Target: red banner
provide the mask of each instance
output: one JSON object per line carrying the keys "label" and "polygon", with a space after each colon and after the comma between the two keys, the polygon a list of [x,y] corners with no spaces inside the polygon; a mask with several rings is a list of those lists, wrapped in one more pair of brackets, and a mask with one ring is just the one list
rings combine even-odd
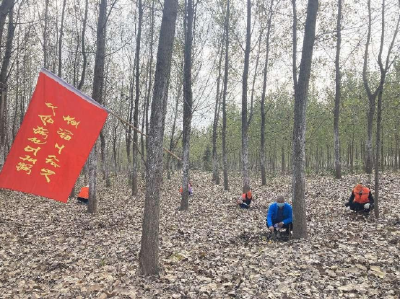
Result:
{"label": "red banner", "polygon": [[0,187],[46,197],[63,202],[67,202],[68,198],[80,172],[103,126],[108,114],[106,110],[96,102],[48,71],[42,70],[39,76],[38,82],[20,129],[12,146],[0,175]]}

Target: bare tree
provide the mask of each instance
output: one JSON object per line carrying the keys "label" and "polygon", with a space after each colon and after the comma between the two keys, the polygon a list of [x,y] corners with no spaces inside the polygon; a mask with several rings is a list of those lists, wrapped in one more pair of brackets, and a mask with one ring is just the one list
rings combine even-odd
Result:
{"label": "bare tree", "polygon": [[214,113],[213,130],[212,141],[212,152],[213,168],[213,172],[212,179],[216,184],[220,184],[219,167],[217,148],[217,139],[218,133],[217,135],[218,128],[220,109],[221,105],[220,104],[221,93],[220,91],[221,75],[222,77],[221,70],[222,66],[223,48],[223,38],[222,40],[219,49],[218,75],[217,80],[217,86],[215,106]]}
{"label": "bare tree", "polygon": [[318,8],[318,0],[308,0],[307,13],[304,38],[303,43],[302,56],[300,66],[299,77],[295,89],[294,119],[293,138],[293,179],[292,183],[293,187],[293,212],[294,234],[294,238],[307,238],[307,232],[306,214],[305,199],[305,144],[306,122],[306,111],[310,76],[313,50],[315,35],[316,20]]}
{"label": "bare tree", "polygon": [[[135,104],[133,120],[133,124],[135,128],[138,128],[139,110],[140,85],[140,51],[143,14],[142,0],[138,0],[139,19],[138,20],[138,29],[136,43],[136,51],[135,56],[136,66],[135,79],[136,83],[135,96]],[[138,132],[134,129],[133,136],[133,146],[132,159],[133,163],[132,178],[132,195],[137,195],[138,191],[138,186],[137,188],[138,182]]]}
{"label": "bare tree", "polygon": [[230,3],[230,0],[227,0],[227,4],[225,22],[225,55],[224,78],[224,83],[223,96],[222,107],[223,114],[222,137],[222,148],[223,162],[224,184],[224,190],[229,190],[228,179],[228,166],[227,157],[226,140],[227,118],[226,114],[227,114],[226,108],[227,86],[228,81],[229,63],[228,48],[229,50],[229,23],[230,11],[229,7]]}
{"label": "bare tree", "polygon": [[82,27],[82,34],[81,38],[82,52],[82,59],[83,57],[82,68],[81,77],[78,85],[78,89],[81,90],[83,87],[85,79],[87,62],[87,58],[85,42],[85,38],[86,28],[88,13],[88,0],[85,0],[85,10],[83,22]]}
{"label": "bare tree", "polygon": [[246,38],[246,42],[244,63],[244,67],[242,79],[242,159],[242,172],[243,188],[243,192],[247,192],[250,188],[250,184],[248,160],[248,128],[249,126],[247,114],[247,97],[248,81],[249,61],[251,42],[251,1],[247,0],[247,17]]}
{"label": "bare tree", "polygon": [[[178,83],[176,86],[177,90],[175,106],[174,111],[174,118],[172,126],[170,141],[169,151],[172,153],[176,145],[175,138],[176,125],[178,113],[178,107],[180,102],[182,91],[182,82],[180,77],[177,79]],[[171,178],[170,169],[171,155],[168,155],[167,158],[166,166],[167,172],[167,178],[169,179]],[[179,139],[180,138],[176,139],[179,140]]]}
{"label": "bare tree", "polygon": [[159,273],[159,238],[160,188],[162,184],[163,162],[163,142],[168,92],[173,46],[175,31],[175,23],[177,14],[178,0],[165,0],[158,47],[156,71],[155,76],[153,99],[151,106],[152,115],[151,113],[147,152],[146,187],[145,205],[143,217],[141,244],[141,249],[139,255],[139,269],[141,274],[148,275]]}
{"label": "bare tree", "polygon": [[[382,102],[384,86],[386,78],[387,73],[394,60],[390,61],[390,56],[398,33],[400,20],[400,15],[399,15],[391,43],[388,49],[385,65],[382,60],[382,56],[384,43],[385,33],[385,0],[382,0],[382,10],[381,33],[380,48],[378,56],[378,62],[380,73],[380,79],[377,96],[378,96],[377,119],[376,141],[375,174],[375,205],[374,209],[375,217],[379,219],[379,166],[383,163],[380,159],[381,143],[381,136],[382,108]],[[371,16],[370,5],[370,0],[369,3],[369,16]],[[399,5],[400,7],[400,0]]]}
{"label": "bare tree", "polygon": [[[103,91],[104,79],[105,57],[106,26],[107,20],[107,0],[101,0],[100,5],[98,22],[97,26],[97,30],[96,53],[94,70],[93,87],[92,98],[96,101],[101,104],[103,103]],[[89,192],[88,213],[97,213],[96,183],[97,177],[97,147],[95,142],[95,144],[90,155],[89,176]]]}
{"label": "bare tree", "polygon": [[45,0],[45,12],[44,21],[43,40],[43,52],[44,64],[43,62],[44,68],[48,69],[49,68],[48,49],[48,23],[49,15],[48,17],[49,5],[49,0]]}
{"label": "bare tree", "polygon": [[0,46],[2,43],[2,39],[4,27],[7,16],[9,13],[9,12],[14,5],[14,0],[4,0],[1,2],[0,9]]}
{"label": "bare tree", "polygon": [[[148,89],[147,93],[145,113],[146,113],[145,123],[146,127],[146,134],[148,134],[149,130],[149,119],[148,121],[149,113],[149,108],[151,101],[150,97],[152,90],[153,85],[152,82],[153,59],[153,54],[154,34],[154,16],[155,10],[154,6],[155,4],[155,0],[152,0],[151,17],[150,39],[150,52],[149,65],[150,63],[149,70],[149,74]],[[146,138],[146,149],[147,147],[148,141]]]}
{"label": "bare tree", "polygon": [[273,6],[274,0],[271,0],[268,20],[267,22],[266,45],[266,53],[263,74],[263,84],[261,100],[261,136],[260,140],[261,144],[260,148],[261,164],[261,177],[262,185],[266,185],[266,161],[265,154],[266,156],[265,145],[265,137],[266,115],[265,107],[266,91],[267,82],[268,66],[269,61],[270,43],[270,36],[271,28],[273,13]]}
{"label": "bare tree", "polygon": [[180,207],[180,210],[188,210],[188,202],[189,194],[188,189],[190,161],[190,139],[193,101],[192,88],[192,51],[193,29],[193,4],[192,0],[187,0],[186,12],[185,19],[186,17],[185,28],[185,39],[184,62],[184,72],[183,91],[184,95],[183,110],[183,158],[182,195]]}
{"label": "bare tree", "polygon": [[292,0],[293,15],[292,34],[293,34],[292,39],[292,45],[293,43],[292,52],[292,67],[294,86],[294,90],[296,89],[297,83],[297,13],[296,0]]}
{"label": "bare tree", "polygon": [[[145,99],[143,106],[142,124],[141,131],[146,132],[146,136],[148,133],[148,128],[149,122],[148,122],[150,99],[151,92],[152,87],[153,65],[153,56],[154,34],[154,13],[155,9],[154,8],[155,2],[156,1],[152,0],[151,12],[150,23],[150,46],[149,44],[150,51],[150,55],[148,60],[147,69],[147,85]],[[148,140],[144,140],[144,135],[141,135],[141,146],[142,156],[144,156],[145,150],[147,146]],[[145,168],[143,168],[142,175],[144,179],[145,173]],[[168,166],[167,168],[168,172],[169,170]],[[169,166],[169,163],[166,165]],[[170,159],[169,157],[168,155],[168,159]],[[142,161],[144,162],[144,158]]]}
{"label": "bare tree", "polygon": [[340,107],[341,93],[341,77],[340,64],[341,38],[341,30],[342,8],[342,0],[338,0],[338,11],[336,31],[337,31],[336,55],[335,62],[335,67],[336,85],[335,83],[336,90],[335,97],[334,120],[334,141],[335,163],[335,175],[337,179],[341,179],[341,166],[340,149],[339,126]]}
{"label": "bare tree", "polygon": [[14,6],[12,6],[9,11],[8,17],[9,17],[7,36],[5,53],[4,55],[0,73],[0,91],[1,95],[0,102],[0,156],[1,154],[0,162],[0,166],[4,165],[3,164],[3,159],[6,155],[5,146],[6,130],[7,126],[6,121],[7,99],[7,74],[11,56],[14,37],[15,28],[16,26],[13,19],[14,13]]}
{"label": "bare tree", "polygon": [[61,77],[62,75],[62,46],[64,30],[64,18],[65,14],[66,0],[63,0],[62,11],[60,28],[60,32],[58,44],[59,59],[58,60],[58,76]]}
{"label": "bare tree", "polygon": [[[86,27],[88,15],[88,0],[85,0],[85,8],[84,17],[82,23],[81,43],[82,59],[83,59],[82,64],[82,69],[80,79],[77,88],[80,90],[82,90],[85,80],[86,72],[87,60],[87,56],[85,43],[85,39]],[[74,184],[72,189],[70,197],[74,197],[76,188]],[[87,163],[85,164],[84,169],[86,169],[87,165],[91,158],[91,156],[90,156]],[[79,35],[77,39],[78,41],[79,39]]]}

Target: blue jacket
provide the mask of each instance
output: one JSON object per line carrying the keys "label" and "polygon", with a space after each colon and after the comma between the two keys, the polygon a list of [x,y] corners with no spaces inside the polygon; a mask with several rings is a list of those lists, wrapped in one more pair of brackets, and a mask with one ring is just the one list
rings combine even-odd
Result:
{"label": "blue jacket", "polygon": [[[269,206],[267,217],[266,220],[268,228],[269,227],[273,226],[273,220],[276,220],[278,215],[278,206],[276,202]],[[286,224],[292,223],[292,208],[290,204],[286,203],[283,207],[283,223]]]}

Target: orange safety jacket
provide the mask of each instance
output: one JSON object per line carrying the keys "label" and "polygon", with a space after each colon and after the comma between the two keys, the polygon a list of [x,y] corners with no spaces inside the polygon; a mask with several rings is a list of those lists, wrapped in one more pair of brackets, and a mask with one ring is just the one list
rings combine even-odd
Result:
{"label": "orange safety jacket", "polygon": [[362,204],[368,203],[370,202],[369,199],[370,189],[366,188],[368,187],[363,187],[360,195],[360,190],[358,189],[354,189],[353,192],[355,196],[354,198],[354,202]]}
{"label": "orange safety jacket", "polygon": [[245,201],[251,201],[252,200],[252,196],[251,198],[247,198],[247,193],[243,193],[242,196],[242,200]]}
{"label": "orange safety jacket", "polygon": [[82,198],[87,199],[89,198],[89,187],[85,187],[87,186],[83,187],[82,187],[79,194],[78,193],[78,198]]}

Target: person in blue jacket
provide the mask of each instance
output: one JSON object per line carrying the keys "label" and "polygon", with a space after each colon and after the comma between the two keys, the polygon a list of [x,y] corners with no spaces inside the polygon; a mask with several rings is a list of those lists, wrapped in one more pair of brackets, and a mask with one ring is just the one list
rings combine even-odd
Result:
{"label": "person in blue jacket", "polygon": [[286,228],[286,233],[289,234],[293,227],[292,222],[292,208],[290,204],[286,203],[283,196],[278,196],[276,202],[270,205],[268,211],[266,221],[268,229],[272,232],[280,228]]}

